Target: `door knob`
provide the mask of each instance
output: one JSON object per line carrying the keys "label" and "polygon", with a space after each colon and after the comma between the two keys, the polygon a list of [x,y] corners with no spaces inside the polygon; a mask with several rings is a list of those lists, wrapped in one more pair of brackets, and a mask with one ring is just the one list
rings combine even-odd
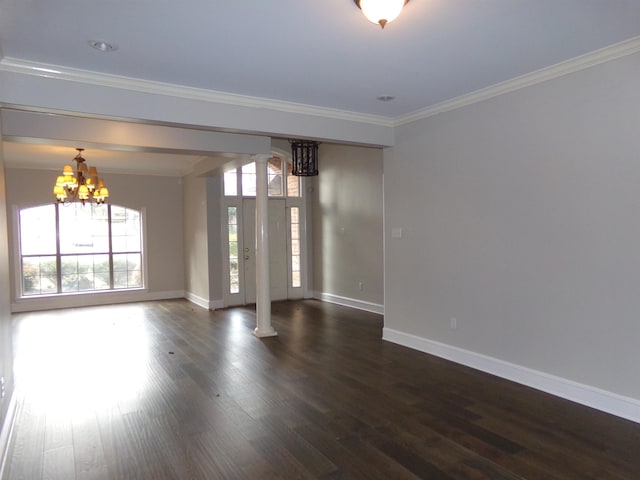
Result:
{"label": "door knob", "polygon": [[245,247],[244,250],[245,252],[249,252],[249,248],[247,247]]}

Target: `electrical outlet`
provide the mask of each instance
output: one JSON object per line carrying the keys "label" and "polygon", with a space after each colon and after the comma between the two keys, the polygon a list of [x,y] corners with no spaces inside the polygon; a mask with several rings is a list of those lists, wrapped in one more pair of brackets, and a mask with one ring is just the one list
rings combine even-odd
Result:
{"label": "electrical outlet", "polygon": [[452,329],[456,329],[457,327],[457,318],[453,317],[451,317],[450,322],[450,328]]}
{"label": "electrical outlet", "polygon": [[363,291],[364,287],[364,283],[363,282],[359,282],[358,285],[359,290],[362,291]]}
{"label": "electrical outlet", "polygon": [[0,399],[5,397],[5,381],[3,376],[1,377],[0,378]]}

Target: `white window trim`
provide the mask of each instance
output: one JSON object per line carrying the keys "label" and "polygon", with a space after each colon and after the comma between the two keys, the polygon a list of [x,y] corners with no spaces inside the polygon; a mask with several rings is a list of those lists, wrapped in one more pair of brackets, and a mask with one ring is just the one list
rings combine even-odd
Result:
{"label": "white window trim", "polygon": [[113,304],[149,300],[148,274],[147,241],[147,207],[140,207],[142,243],[141,248],[143,271],[143,286],[138,288],[110,290],[81,292],[67,292],[43,295],[23,296],[22,291],[19,216],[20,210],[40,206],[38,205],[11,205],[12,214],[11,219],[12,232],[10,248],[13,260],[10,265],[10,270],[13,281],[11,285],[12,293],[11,312],[21,312],[52,309]]}

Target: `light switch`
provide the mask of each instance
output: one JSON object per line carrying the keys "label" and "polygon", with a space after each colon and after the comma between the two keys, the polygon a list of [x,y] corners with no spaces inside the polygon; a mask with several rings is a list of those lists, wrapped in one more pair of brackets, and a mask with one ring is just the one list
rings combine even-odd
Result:
{"label": "light switch", "polygon": [[402,228],[398,227],[396,227],[391,229],[391,237],[394,238],[402,238]]}

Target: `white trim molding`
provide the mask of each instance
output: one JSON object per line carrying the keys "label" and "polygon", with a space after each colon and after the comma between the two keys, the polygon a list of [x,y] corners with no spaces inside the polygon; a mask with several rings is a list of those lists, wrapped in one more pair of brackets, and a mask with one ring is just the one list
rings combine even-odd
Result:
{"label": "white trim molding", "polygon": [[4,478],[5,473],[8,463],[11,440],[15,423],[17,416],[17,403],[15,389],[14,389],[10,397],[6,416],[0,430],[0,479]]}
{"label": "white trim molding", "polygon": [[209,300],[203,297],[197,295],[191,292],[185,292],[184,297],[186,299],[192,303],[200,307],[205,309],[210,310],[220,309],[225,307],[224,300],[219,299]]}
{"label": "white trim molding", "polygon": [[22,298],[15,301],[11,304],[11,313],[47,310],[51,309],[106,305],[122,303],[139,302],[158,300],[165,300],[179,298],[185,298],[185,291],[173,291],[151,292],[144,290],[135,290],[131,291],[109,291],[81,294],[55,295],[39,297]]}
{"label": "white trim molding", "polygon": [[217,300],[211,300],[209,303],[209,310],[213,310],[225,308],[225,305],[224,300],[219,299]]}
{"label": "white trim molding", "polygon": [[0,71],[71,81],[91,85],[95,85],[131,91],[155,94],[204,102],[263,109],[349,121],[388,127],[392,127],[392,120],[386,117],[298,103],[229,93],[166,83],[103,73],[69,67],[36,62],[16,58],[6,57],[0,60]]}
{"label": "white trim molding", "polygon": [[399,126],[469,105],[569,74],[622,57],[640,52],[640,35],[624,41],[493,85],[394,118],[257,97],[247,96],[108,74],[8,57],[0,59],[0,72],[54,79],[135,92],[149,93],[182,99],[260,109],[345,121],[391,128]]}
{"label": "white trim molding", "polygon": [[553,79],[557,78],[610,61],[629,55],[640,52],[640,35],[627,40],[571,59],[491,86],[430,106],[402,116],[396,117],[393,123],[395,127],[457,109]]}
{"label": "white trim molding", "polygon": [[491,374],[595,409],[623,418],[640,423],[640,400],[624,396],[563,378],[456,347],[407,333],[383,327],[383,339],[390,342],[395,343]]}
{"label": "white trim molding", "polygon": [[184,297],[185,298],[192,303],[205,309],[209,309],[209,301],[203,297],[197,295],[191,292],[185,292]]}
{"label": "white trim molding", "polygon": [[384,314],[384,305],[374,303],[327,293],[314,291],[312,294],[312,298],[320,300],[329,303],[337,304],[382,315]]}

